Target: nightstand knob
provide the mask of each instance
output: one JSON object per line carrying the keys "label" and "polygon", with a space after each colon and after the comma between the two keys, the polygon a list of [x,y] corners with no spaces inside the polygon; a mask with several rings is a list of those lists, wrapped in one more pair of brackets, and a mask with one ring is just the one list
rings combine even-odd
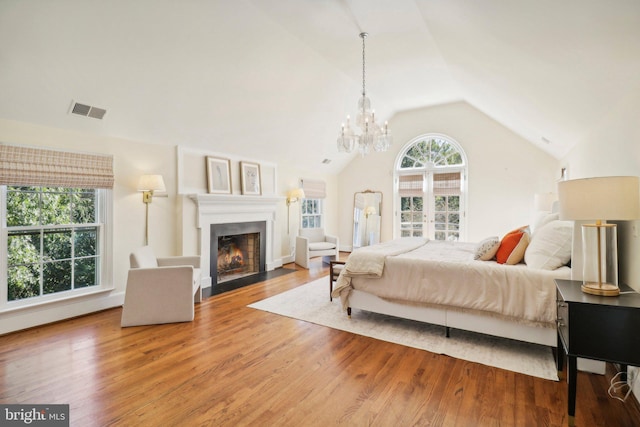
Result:
{"label": "nightstand knob", "polygon": [[557,323],[558,327],[564,327],[565,325],[563,322],[559,321]]}

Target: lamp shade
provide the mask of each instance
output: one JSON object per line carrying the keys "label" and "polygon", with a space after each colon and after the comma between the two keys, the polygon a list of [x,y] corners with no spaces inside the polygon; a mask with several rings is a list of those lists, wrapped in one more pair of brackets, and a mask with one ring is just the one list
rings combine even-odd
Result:
{"label": "lamp shade", "polygon": [[142,175],[139,180],[137,188],[138,191],[166,191],[166,189],[162,175]]}
{"label": "lamp shade", "polygon": [[295,201],[299,199],[305,198],[305,194],[303,189],[301,188],[297,188],[290,191],[288,197],[291,201]]}
{"label": "lamp shade", "polygon": [[559,215],[561,220],[579,220],[583,221],[594,220],[632,220],[640,218],[640,191],[639,178],[632,176],[615,176],[611,177],[599,177],[562,181],[558,183],[558,193],[560,205]]}

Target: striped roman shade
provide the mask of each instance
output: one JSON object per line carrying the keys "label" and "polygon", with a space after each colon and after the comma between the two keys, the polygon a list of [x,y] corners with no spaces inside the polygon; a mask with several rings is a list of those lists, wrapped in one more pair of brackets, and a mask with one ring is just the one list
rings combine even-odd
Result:
{"label": "striped roman shade", "polygon": [[433,191],[434,195],[444,195],[442,196],[461,195],[461,172],[456,172],[454,173],[434,173],[433,178]]}
{"label": "striped roman shade", "polygon": [[423,182],[424,181],[423,174],[418,174],[414,175],[403,175],[399,176],[399,182],[398,193],[404,197],[415,196],[419,197],[424,195]]}
{"label": "striped roman shade", "polygon": [[304,189],[305,199],[322,199],[326,198],[326,184],[323,180],[301,179],[301,187]]}
{"label": "striped roman shade", "polygon": [[47,149],[26,147],[0,144],[0,185],[65,187],[76,188],[113,188],[114,183],[113,162],[113,157],[103,155],[74,153]]}

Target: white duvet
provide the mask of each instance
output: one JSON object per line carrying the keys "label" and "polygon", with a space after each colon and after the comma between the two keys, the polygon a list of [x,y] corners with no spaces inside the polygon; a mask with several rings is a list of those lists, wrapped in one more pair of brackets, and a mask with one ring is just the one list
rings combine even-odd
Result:
{"label": "white duvet", "polygon": [[[476,243],[429,241],[423,240],[422,244],[417,245],[407,241],[404,250],[398,248],[396,244],[388,244],[391,255],[383,256],[383,267],[371,270],[368,275],[362,268],[352,274],[351,258],[355,255],[359,266],[367,263],[361,259],[367,254],[357,254],[360,250],[353,252],[337,282],[333,295],[341,297],[343,306],[347,308],[351,289],[358,289],[386,299],[413,304],[439,305],[468,310],[480,311],[516,319],[528,323],[553,324],[556,318],[556,304],[555,278],[570,278],[570,268],[564,267],[551,271],[529,268],[525,264],[504,265],[491,261],[480,261],[472,259]],[[376,249],[374,265],[380,266],[381,252],[385,249]]]}

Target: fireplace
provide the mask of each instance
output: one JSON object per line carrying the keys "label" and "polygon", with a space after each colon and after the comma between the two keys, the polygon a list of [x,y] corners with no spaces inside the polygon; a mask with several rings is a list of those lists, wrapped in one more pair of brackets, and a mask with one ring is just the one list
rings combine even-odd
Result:
{"label": "fireplace", "polygon": [[[274,232],[276,225],[276,214],[278,207],[284,204],[285,198],[277,196],[221,195],[217,194],[192,194],[188,197],[193,200],[196,208],[196,225],[195,234],[183,238],[193,239],[201,258],[201,265],[203,293],[206,298],[210,295],[217,283],[217,269],[218,235],[228,235],[241,234],[237,231],[217,231],[219,226],[238,224],[262,223],[266,229],[266,233],[262,227],[260,231],[246,231],[246,233],[260,232],[260,270],[269,271],[282,266],[282,258],[273,258],[281,246],[280,236]],[[231,285],[237,282],[229,280],[227,284]]]}
{"label": "fireplace", "polygon": [[266,253],[266,221],[247,222],[218,224],[211,224],[210,249],[210,273],[213,285],[237,279],[265,271]]}

